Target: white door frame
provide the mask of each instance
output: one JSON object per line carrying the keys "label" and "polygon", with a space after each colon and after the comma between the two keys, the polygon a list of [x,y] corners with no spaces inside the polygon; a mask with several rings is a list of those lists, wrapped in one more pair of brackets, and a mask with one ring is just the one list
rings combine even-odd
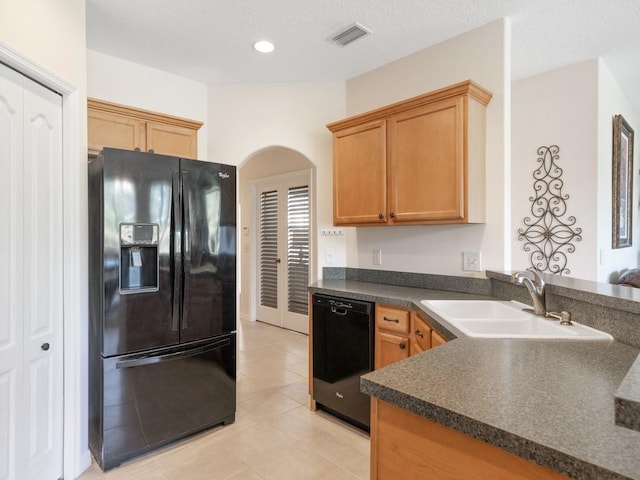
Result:
{"label": "white door frame", "polygon": [[62,135],[63,155],[62,165],[63,173],[63,185],[59,186],[63,200],[63,342],[63,382],[64,414],[63,433],[63,475],[66,480],[75,478],[91,464],[87,435],[88,418],[87,373],[88,344],[87,303],[87,213],[86,196],[87,186],[86,173],[87,169],[86,150],[81,152],[80,135],[82,114],[86,119],[86,99],[77,86],[71,85],[0,41],[0,61],[24,75],[54,91],[62,96],[63,131]]}
{"label": "white door frame", "polygon": [[[251,215],[250,217],[252,228],[249,229],[249,238],[250,244],[256,246],[256,252],[260,249],[258,248],[259,236],[259,216],[256,208],[257,204],[257,192],[260,185],[281,181],[284,179],[306,175],[309,187],[310,209],[310,239],[309,274],[310,278],[314,278],[315,272],[315,260],[314,249],[315,227],[314,214],[315,210],[314,183],[314,169],[310,167],[302,169],[250,180],[249,184],[251,191]],[[250,282],[249,313],[251,321],[255,321],[257,317],[257,300],[256,300],[258,288],[258,254],[251,254],[250,265]]]}

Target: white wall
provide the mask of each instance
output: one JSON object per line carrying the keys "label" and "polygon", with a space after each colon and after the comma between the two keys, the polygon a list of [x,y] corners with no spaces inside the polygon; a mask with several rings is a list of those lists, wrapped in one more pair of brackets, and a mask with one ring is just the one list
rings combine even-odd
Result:
{"label": "white wall", "polygon": [[[481,251],[483,269],[501,270],[509,267],[509,196],[508,191],[510,104],[510,25],[508,20],[502,19],[419,52],[347,81],[347,114],[352,115],[469,79],[473,80],[492,91],[493,97],[487,109],[486,181],[487,201],[486,225],[474,225],[387,227],[364,227],[347,229],[347,244],[356,246],[348,255],[347,266],[354,267],[473,276],[472,272],[462,272],[462,251]],[[373,266],[372,249],[382,249],[382,266]]]}
{"label": "white wall", "polygon": [[557,164],[562,170],[563,193],[568,195],[566,216],[573,215],[577,220],[575,227],[582,227],[582,241],[574,243],[576,252],[568,254],[569,276],[586,279],[595,279],[596,274],[597,234],[598,224],[596,212],[598,203],[597,174],[596,168],[598,152],[597,118],[597,60],[584,62],[516,81],[512,86],[512,197],[512,263],[514,270],[531,266],[528,253],[523,250],[524,242],[517,240],[517,228],[524,228],[523,219],[528,217],[535,221],[531,211],[534,179],[533,172],[539,167],[537,151],[539,147],[556,145],[560,148]]}
{"label": "white wall", "polygon": [[512,176],[512,234],[513,239],[512,262],[516,270],[530,265],[529,254],[523,250],[524,242],[517,240],[517,229],[524,227],[523,218],[532,217],[529,196],[533,195],[533,172],[538,166],[537,147],[555,145],[560,147],[558,166],[562,169],[563,193],[569,195],[567,215],[575,216],[577,221],[574,227],[582,227],[582,242],[573,242],[576,251],[568,254],[568,276],[603,282],[614,281],[621,270],[638,267],[638,260],[640,223],[637,209],[640,187],[637,173],[639,153],[636,147],[634,158],[633,245],[626,248],[612,250],[612,127],[614,114],[622,114],[632,127],[640,124],[640,117],[633,110],[605,63],[597,58],[516,81],[512,86],[513,123]]}
{"label": "white wall", "polygon": [[65,429],[64,478],[74,478],[91,463],[88,449],[87,426],[87,260],[86,237],[87,228],[86,195],[87,142],[86,137],[86,71],[85,0],[59,0],[54,2],[37,0],[2,0],[0,10],[0,60],[29,75],[37,76],[39,81],[64,93],[63,107],[64,197],[65,299],[64,313],[65,331]]}
{"label": "white wall", "polygon": [[[604,61],[598,60],[598,108],[597,112],[598,138],[597,186],[598,196],[598,237],[597,252],[602,260],[597,265],[597,276],[593,279],[602,282],[615,281],[622,270],[639,267],[640,235],[640,218],[638,212],[640,193],[640,179],[637,173],[640,166],[640,112],[635,111],[623,93]],[[634,180],[634,191],[632,208],[633,216],[632,221],[633,229],[632,246],[620,249],[612,249],[612,158],[613,138],[612,133],[613,117],[620,113],[635,131],[634,160],[632,172]]]}
{"label": "white wall", "polygon": [[198,132],[198,158],[207,161],[208,124],[207,119],[207,84],[191,80],[166,72],[124,60],[95,51],[87,50],[87,86],[88,96],[93,98],[197,121],[205,123]]}

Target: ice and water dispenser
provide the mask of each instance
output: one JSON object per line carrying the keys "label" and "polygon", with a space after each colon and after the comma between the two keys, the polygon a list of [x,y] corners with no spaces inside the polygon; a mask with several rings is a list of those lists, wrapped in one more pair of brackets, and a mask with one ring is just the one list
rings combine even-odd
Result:
{"label": "ice and water dispenser", "polygon": [[122,223],[120,227],[120,292],[126,294],[159,291],[158,224]]}

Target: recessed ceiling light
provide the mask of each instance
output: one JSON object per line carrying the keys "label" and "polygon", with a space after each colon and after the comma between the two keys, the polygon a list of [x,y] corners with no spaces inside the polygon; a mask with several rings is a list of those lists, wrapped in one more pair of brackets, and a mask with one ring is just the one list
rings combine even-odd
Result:
{"label": "recessed ceiling light", "polygon": [[254,43],[254,49],[259,52],[264,53],[269,53],[273,51],[275,47],[274,48],[274,44],[270,42],[265,40],[261,40]]}

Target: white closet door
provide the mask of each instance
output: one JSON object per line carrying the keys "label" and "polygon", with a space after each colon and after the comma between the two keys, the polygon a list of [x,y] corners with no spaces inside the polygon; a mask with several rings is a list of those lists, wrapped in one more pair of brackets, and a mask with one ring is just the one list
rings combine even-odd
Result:
{"label": "white closet door", "polygon": [[23,479],[54,480],[62,477],[63,419],[63,353],[62,330],[63,326],[62,157],[62,104],[60,96],[5,67],[0,65],[1,158],[1,170],[10,174],[1,176],[0,224],[8,226],[8,231],[0,241],[4,267],[0,271],[0,412],[10,412],[8,422],[0,422],[0,479]]}
{"label": "white closet door", "polygon": [[23,117],[23,97],[22,76],[0,65],[0,173],[0,223],[5,231],[0,236],[0,320],[0,480],[20,478],[16,463],[18,443],[24,442],[23,386],[23,285],[21,265],[23,243],[22,238],[22,221]]}

